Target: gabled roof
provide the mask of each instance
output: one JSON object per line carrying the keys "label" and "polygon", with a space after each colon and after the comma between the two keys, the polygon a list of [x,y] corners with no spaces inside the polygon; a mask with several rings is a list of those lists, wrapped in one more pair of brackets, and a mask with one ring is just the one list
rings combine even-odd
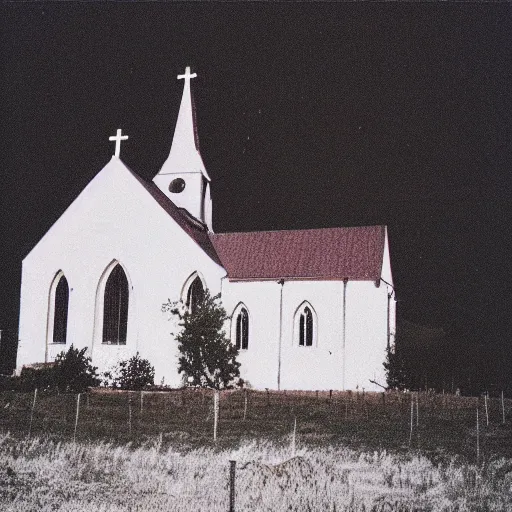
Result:
{"label": "gabled roof", "polygon": [[210,234],[214,247],[230,279],[237,280],[292,279],[314,279],[318,280],[341,279],[376,281],[381,277],[385,239],[385,226],[380,226],[335,228],[280,231],[246,232],[218,234]]}
{"label": "gabled roof", "polygon": [[211,241],[208,235],[207,228],[203,223],[196,219],[184,209],[176,206],[153,182],[148,182],[132,171],[123,163],[126,168],[151,195],[157,202],[176,222],[203,250],[210,258],[218,264],[223,265],[218,257]]}
{"label": "gabled roof", "polygon": [[200,247],[212,260],[226,269],[229,278],[235,280],[304,279],[314,279],[319,280],[342,279],[376,281],[381,277],[385,239],[385,226],[353,227],[276,231],[245,232],[216,234],[208,233],[207,227],[188,213],[185,209],[177,207],[153,182],[148,182],[126,167],[126,168],[157,202]]}

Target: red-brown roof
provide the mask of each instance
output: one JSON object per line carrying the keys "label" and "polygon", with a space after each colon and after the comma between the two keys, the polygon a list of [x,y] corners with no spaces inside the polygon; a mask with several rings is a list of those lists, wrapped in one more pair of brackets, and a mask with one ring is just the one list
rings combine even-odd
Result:
{"label": "red-brown roof", "polygon": [[210,234],[216,251],[230,279],[239,280],[282,279],[344,279],[377,281],[381,276],[385,239],[385,226],[371,226],[369,227],[357,227],[278,231],[248,232],[217,234]]}

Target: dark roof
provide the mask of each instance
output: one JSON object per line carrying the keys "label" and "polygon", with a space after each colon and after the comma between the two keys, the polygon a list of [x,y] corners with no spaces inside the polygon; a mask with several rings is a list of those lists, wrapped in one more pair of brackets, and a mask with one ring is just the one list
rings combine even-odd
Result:
{"label": "dark roof", "polygon": [[211,241],[208,235],[207,227],[188,213],[185,209],[176,206],[153,182],[148,182],[129,169],[123,162],[127,169],[152,196],[157,202],[176,222],[203,250],[211,259],[220,265],[222,264],[218,257]]}
{"label": "dark roof", "polygon": [[385,239],[385,226],[371,226],[369,227],[355,227],[278,231],[248,232],[217,234],[210,234],[216,251],[230,279],[239,280],[284,279],[343,279],[377,281],[381,276]]}

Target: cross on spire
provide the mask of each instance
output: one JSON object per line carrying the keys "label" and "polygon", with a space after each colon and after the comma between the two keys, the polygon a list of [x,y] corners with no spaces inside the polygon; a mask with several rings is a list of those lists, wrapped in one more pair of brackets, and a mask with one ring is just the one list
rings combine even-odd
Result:
{"label": "cross on spire", "polygon": [[189,83],[191,78],[193,78],[197,77],[197,74],[195,73],[190,73],[190,68],[191,67],[187,66],[185,72],[185,74],[179,75],[178,74],[177,79],[185,79],[185,84]]}
{"label": "cross on spire", "polygon": [[115,151],[115,155],[118,159],[120,155],[120,145],[122,140],[127,140],[129,137],[126,135],[122,136],[121,134],[122,130],[121,129],[117,129],[117,133],[115,136],[111,136],[109,137],[109,141],[114,141],[116,142]]}

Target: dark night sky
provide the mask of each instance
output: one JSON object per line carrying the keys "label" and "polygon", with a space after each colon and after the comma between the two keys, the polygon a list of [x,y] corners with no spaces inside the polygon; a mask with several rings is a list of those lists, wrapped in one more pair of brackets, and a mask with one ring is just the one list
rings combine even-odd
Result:
{"label": "dark night sky", "polygon": [[107,140],[119,127],[131,137],[122,147],[121,159],[142,177],[153,178],[169,152],[183,84],[175,79],[187,64],[200,76],[193,81],[202,156],[211,177],[216,232],[381,224],[389,226],[391,258],[401,317],[425,325],[454,327],[492,342],[509,338],[512,313],[510,196],[511,184],[512,29],[510,5],[482,4],[183,3],[32,3],[0,5],[0,112],[1,218],[0,327],[17,327],[21,260],[111,156],[114,146]]}

